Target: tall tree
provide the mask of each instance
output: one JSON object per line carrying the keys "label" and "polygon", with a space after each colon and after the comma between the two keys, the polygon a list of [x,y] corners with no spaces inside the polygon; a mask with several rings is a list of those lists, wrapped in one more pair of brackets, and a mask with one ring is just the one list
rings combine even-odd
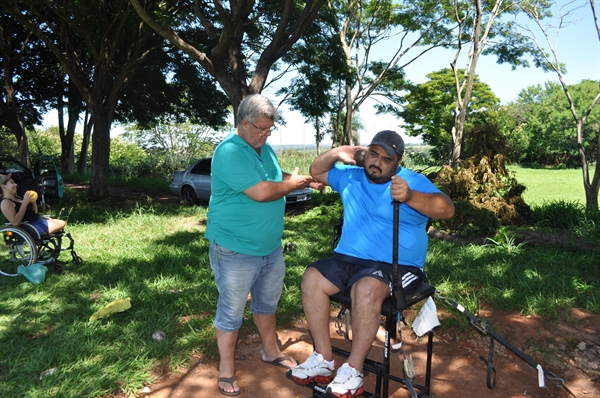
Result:
{"label": "tall tree", "polygon": [[[198,0],[179,9],[181,1],[163,1],[155,14],[137,0],[130,0],[138,14],[151,28],[194,59],[212,76],[217,80],[229,99],[236,115],[239,104],[246,95],[262,92],[273,64],[283,56],[300,38],[304,31],[317,15],[326,0],[308,0],[304,2],[292,0],[244,0],[225,2],[218,0],[211,2]],[[169,26],[171,21],[164,19],[165,14],[174,21],[178,16],[185,25]],[[195,15],[196,21],[191,21],[191,15]]]}
{"label": "tall tree", "polygon": [[[481,0],[454,0],[454,18],[458,26],[456,53],[451,65],[455,75],[456,97],[454,115],[454,125],[452,130],[453,146],[449,164],[454,168],[458,167],[467,111],[472,92],[478,62],[481,55],[494,54],[498,57],[498,63],[508,63],[515,67],[519,65],[528,66],[527,61],[523,58],[524,54],[533,52],[533,48],[527,38],[519,34],[513,21],[504,21],[503,17],[520,13],[520,0],[495,0],[487,3]],[[465,67],[461,68],[457,64],[463,49],[468,44],[468,50]],[[544,9],[548,6],[542,0],[540,4]]]}
{"label": "tall tree", "polygon": [[[555,72],[563,89],[569,105],[569,110],[576,124],[576,141],[582,167],[582,175],[586,198],[586,207],[593,209],[598,209],[598,195],[600,187],[600,151],[596,151],[594,156],[588,156],[586,149],[586,141],[596,140],[596,148],[600,147],[600,133],[597,129],[590,135],[585,134],[584,127],[593,109],[600,101],[600,86],[596,86],[596,94],[584,111],[578,110],[570,89],[565,79],[566,68],[560,61],[557,48],[550,38],[550,31],[552,26],[544,24],[543,17],[547,15],[545,9],[541,7],[539,2],[523,3],[523,9],[539,29],[542,37],[545,41],[545,46],[538,40],[534,30],[523,24],[523,28],[535,42],[538,49],[537,56],[537,62],[545,68]],[[571,2],[561,6],[556,6],[559,11],[557,29],[570,25],[570,17],[580,8],[589,4],[597,35],[600,43],[600,26],[594,0],[582,3]],[[594,177],[590,179],[590,166],[595,163]],[[546,47],[551,52],[547,52]]]}
{"label": "tall tree", "polygon": [[114,117],[114,112],[118,102],[141,68],[152,60],[152,54],[161,49],[162,40],[143,24],[127,0],[67,0],[63,1],[33,0],[22,2],[11,0],[0,0],[1,7],[44,42],[58,60],[72,82],[80,93],[91,113],[94,121],[94,128],[92,136],[92,173],[89,192],[94,196],[108,195],[109,179],[110,128]]}
{"label": "tall tree", "polygon": [[[449,68],[445,68],[439,71],[428,74],[426,82],[418,84],[410,84],[407,88],[408,92],[404,98],[404,103],[402,107],[388,108],[388,112],[392,112],[403,120],[405,133],[410,136],[421,136],[424,142],[433,147],[436,152],[436,158],[447,160],[453,148],[453,139],[452,132],[455,120],[456,87],[454,71]],[[469,124],[485,124],[485,117],[498,106],[499,100],[486,83],[479,81],[478,77],[474,76],[472,87],[471,99],[466,113],[470,116]]]}
{"label": "tall tree", "polygon": [[[354,114],[370,96],[380,96],[389,98],[402,89],[402,84],[404,79],[403,68],[414,61],[423,54],[437,47],[449,46],[451,28],[447,27],[447,8],[437,0],[404,1],[398,2],[386,0],[343,0],[335,2],[342,21],[338,34],[345,56],[346,63],[351,72],[344,81],[344,95],[343,100],[345,105],[344,138],[343,142],[352,143],[352,122]],[[387,59],[373,61],[372,54],[376,46],[385,42],[389,49]],[[390,82],[394,82],[395,86],[391,87]]]}

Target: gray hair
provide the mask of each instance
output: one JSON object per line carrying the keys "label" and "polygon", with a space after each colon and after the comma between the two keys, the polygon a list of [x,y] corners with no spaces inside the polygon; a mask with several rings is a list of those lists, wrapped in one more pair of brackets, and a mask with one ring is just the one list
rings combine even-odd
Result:
{"label": "gray hair", "polygon": [[253,122],[258,117],[262,115],[274,121],[276,121],[279,117],[278,111],[269,99],[259,94],[253,94],[244,98],[238,107],[237,120],[237,124],[240,125],[244,119]]}

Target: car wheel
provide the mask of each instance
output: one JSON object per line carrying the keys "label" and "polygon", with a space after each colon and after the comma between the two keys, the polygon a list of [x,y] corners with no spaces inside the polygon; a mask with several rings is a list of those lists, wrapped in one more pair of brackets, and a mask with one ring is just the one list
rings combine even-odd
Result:
{"label": "car wheel", "polygon": [[196,194],[194,190],[191,186],[184,186],[182,189],[182,198],[185,203],[189,205],[197,205],[198,201],[197,195]]}

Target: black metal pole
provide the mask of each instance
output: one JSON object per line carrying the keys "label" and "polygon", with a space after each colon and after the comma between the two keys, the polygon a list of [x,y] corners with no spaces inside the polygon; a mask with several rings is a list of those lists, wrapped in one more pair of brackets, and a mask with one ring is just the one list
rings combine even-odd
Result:
{"label": "black metal pole", "polygon": [[399,211],[400,202],[396,201],[393,201],[393,253],[392,272],[393,286],[392,295],[395,296],[396,311],[403,311],[407,306],[406,298],[402,286],[402,280],[398,276],[398,268],[399,224],[400,220]]}

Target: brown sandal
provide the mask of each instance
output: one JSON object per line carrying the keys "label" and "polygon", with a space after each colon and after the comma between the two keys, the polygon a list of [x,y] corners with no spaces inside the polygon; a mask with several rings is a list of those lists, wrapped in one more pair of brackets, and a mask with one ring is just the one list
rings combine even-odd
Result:
{"label": "brown sandal", "polygon": [[[236,380],[236,375],[234,375],[230,377],[218,377],[218,383],[222,383],[221,382],[230,384],[233,388],[233,384]],[[218,385],[219,392],[224,395],[229,396],[236,396],[240,394],[241,390],[230,392],[224,390],[219,386]]]}
{"label": "brown sandal", "polygon": [[[268,361],[261,358],[261,361],[265,363],[283,368],[288,370],[298,366],[297,361],[287,355],[285,355],[270,361]],[[282,362],[286,362],[284,361],[288,361],[293,363],[296,362],[296,365],[289,367],[282,364]]]}

